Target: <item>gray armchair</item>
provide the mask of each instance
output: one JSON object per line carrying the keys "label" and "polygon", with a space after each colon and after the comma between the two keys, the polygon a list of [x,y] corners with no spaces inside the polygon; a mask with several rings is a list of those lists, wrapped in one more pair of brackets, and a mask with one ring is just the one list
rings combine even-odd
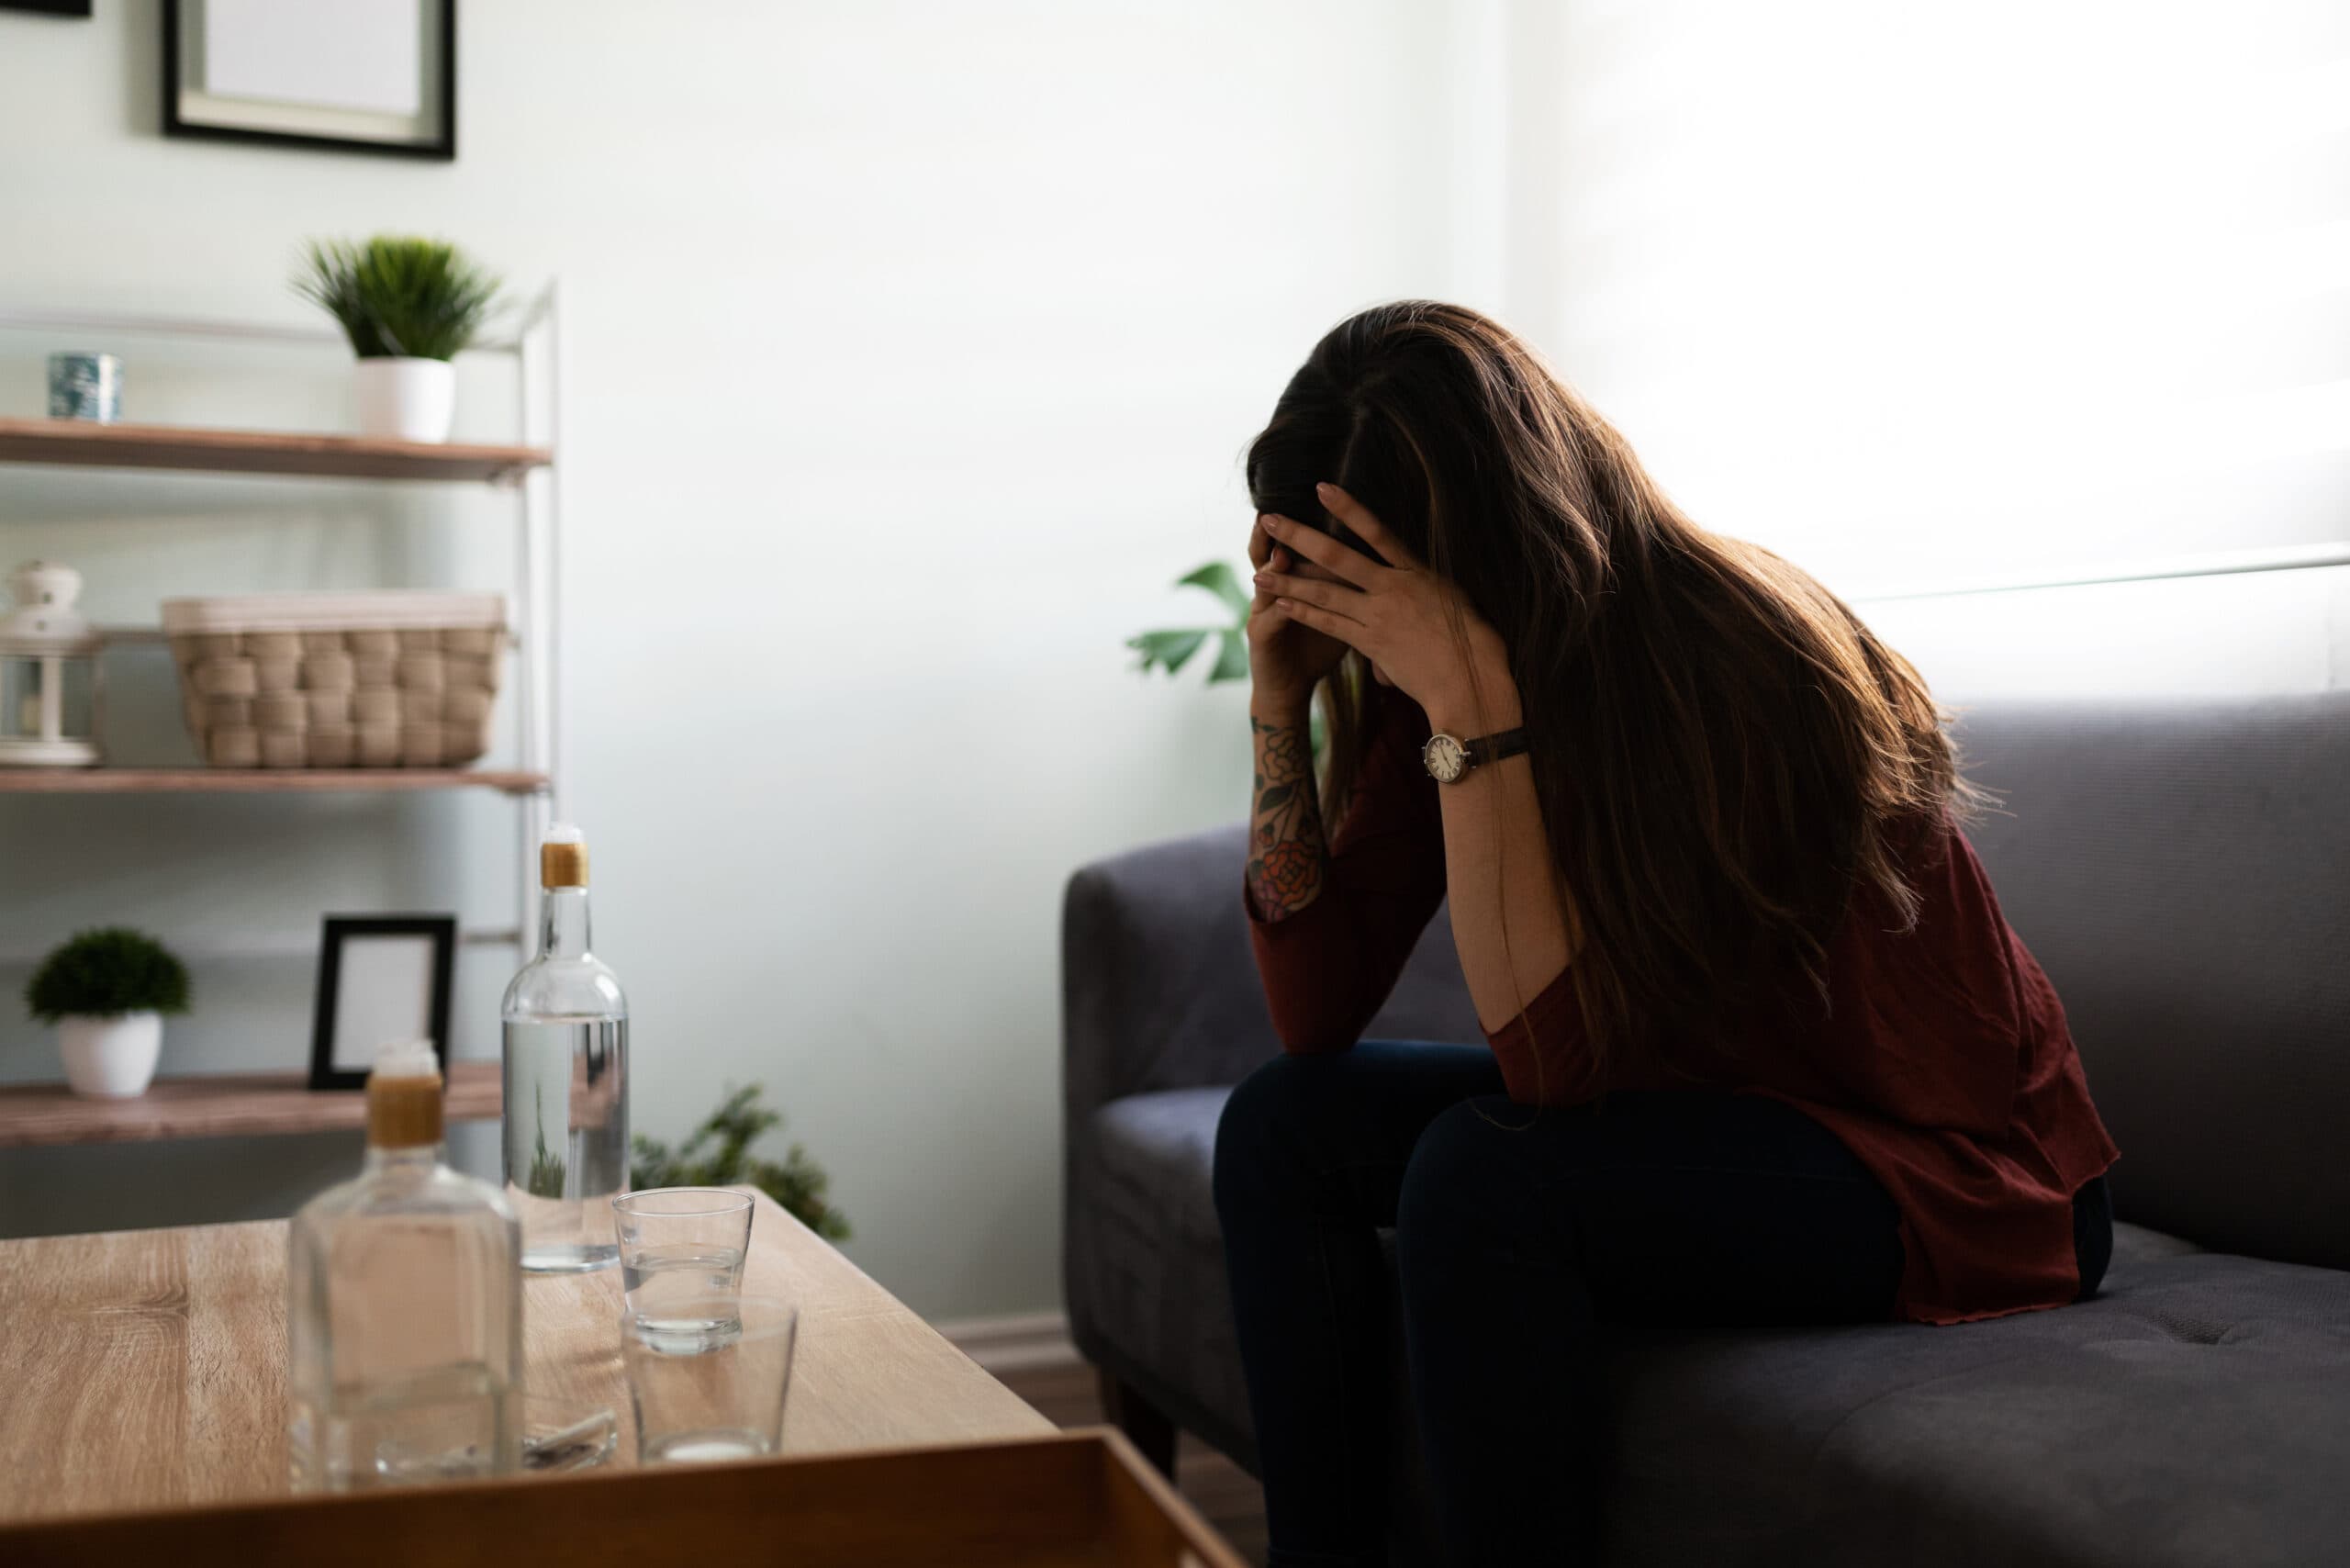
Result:
{"label": "gray armchair", "polygon": [[[2122,1223],[2105,1291],[2090,1304],[1974,1325],[1620,1336],[1612,1355],[1618,1407],[1607,1561],[1619,1564],[2108,1564],[2117,1567],[2339,1563],[2350,1549],[2350,1159],[2339,1139],[2350,1105],[2350,695],[2230,703],[2003,707],[1975,713],[1963,729],[1973,775],[2006,798],[1972,833],[2009,913],[2065,996],[2099,1104],[2124,1154],[2112,1180]],[[1117,1417],[1164,1458],[1178,1425],[1250,1465],[1254,1453],[1208,1177],[1216,1120],[1228,1088],[1277,1049],[1252,968],[1237,890],[1244,835],[1236,827],[1125,855],[1078,872],[1065,902],[1066,1291],[1075,1342],[1102,1372]],[[1439,916],[1370,1033],[1382,1038],[1480,1039]],[[1427,1560],[1410,1451],[1399,1452],[1393,1499],[1399,1560]]]}

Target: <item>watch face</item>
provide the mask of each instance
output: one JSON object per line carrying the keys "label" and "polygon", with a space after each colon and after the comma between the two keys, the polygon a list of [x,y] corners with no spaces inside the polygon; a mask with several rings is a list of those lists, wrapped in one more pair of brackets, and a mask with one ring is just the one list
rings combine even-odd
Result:
{"label": "watch face", "polygon": [[1439,733],[1431,736],[1424,749],[1424,764],[1428,774],[1438,782],[1449,784],[1458,781],[1466,770],[1466,758],[1462,743],[1449,734]]}

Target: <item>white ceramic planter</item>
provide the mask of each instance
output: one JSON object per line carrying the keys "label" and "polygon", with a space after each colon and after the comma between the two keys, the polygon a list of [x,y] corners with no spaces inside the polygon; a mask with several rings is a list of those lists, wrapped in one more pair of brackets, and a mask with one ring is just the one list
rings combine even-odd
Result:
{"label": "white ceramic planter", "polygon": [[74,1092],[90,1097],[122,1098],[143,1094],[154,1076],[160,1055],[162,1022],[159,1014],[150,1011],[107,1016],[69,1015],[58,1020],[59,1043],[68,1082]]}
{"label": "white ceramic planter", "polygon": [[455,387],[454,366],[448,361],[402,357],[378,357],[358,359],[354,371],[358,425],[361,435],[423,442],[444,442],[453,425]]}

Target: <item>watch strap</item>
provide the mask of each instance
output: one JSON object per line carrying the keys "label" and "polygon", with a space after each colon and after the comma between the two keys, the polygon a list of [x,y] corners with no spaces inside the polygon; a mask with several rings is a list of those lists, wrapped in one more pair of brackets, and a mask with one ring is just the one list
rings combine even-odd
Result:
{"label": "watch strap", "polygon": [[1464,742],[1462,747],[1465,761],[1470,768],[1486,766],[1527,752],[1530,746],[1528,727],[1521,725],[1514,729]]}

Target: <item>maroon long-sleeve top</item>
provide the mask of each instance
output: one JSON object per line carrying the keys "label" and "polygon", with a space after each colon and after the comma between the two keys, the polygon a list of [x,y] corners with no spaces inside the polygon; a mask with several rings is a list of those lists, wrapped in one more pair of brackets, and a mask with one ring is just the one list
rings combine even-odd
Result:
{"label": "maroon long-sleeve top", "polygon": [[[2061,1005],[2044,973],[2004,919],[1985,871],[1963,834],[1946,816],[1917,835],[1904,860],[1920,910],[1908,927],[1873,893],[1859,890],[1826,946],[1827,999],[1801,985],[1785,988],[1786,1002],[1733,1025],[1733,1040],[1675,1042],[1668,1067],[1655,1055],[1620,1051],[1604,1078],[1593,1070],[1570,978],[1563,974],[1489,1039],[1511,1097],[1528,1103],[1579,1104],[1611,1090],[1707,1088],[1767,1096],[1798,1108],[1837,1135],[1886,1188],[1899,1211],[1906,1265],[1894,1308],[1897,1316],[1944,1324],[2062,1305],[2078,1294],[2070,1204],[2075,1192],[2114,1162],[2115,1149],[2094,1107]],[[1301,912],[1268,924],[1249,902],[1256,956],[1279,1036],[1292,1053],[1349,1048],[1384,1000],[1447,890],[1438,787],[1419,765],[1426,722],[1417,707],[1389,692],[1368,745],[1353,803],[1333,834],[1321,896]]]}

